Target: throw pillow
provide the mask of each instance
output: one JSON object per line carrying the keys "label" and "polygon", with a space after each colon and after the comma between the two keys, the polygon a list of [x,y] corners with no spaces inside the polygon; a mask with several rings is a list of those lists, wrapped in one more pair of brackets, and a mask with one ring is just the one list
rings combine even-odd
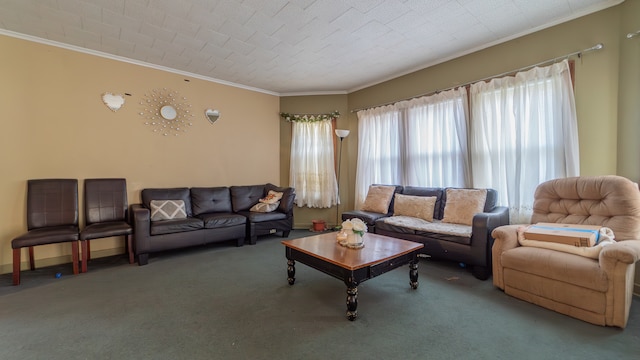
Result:
{"label": "throw pillow", "polygon": [[389,206],[393,195],[395,190],[395,186],[371,185],[368,191],[367,196],[361,209],[363,211],[367,211],[371,212],[384,214],[388,213]]}
{"label": "throw pillow", "polygon": [[271,190],[270,189],[266,197],[260,199],[259,202],[262,203],[269,204],[273,204],[280,201],[279,200],[283,198],[283,192],[278,192]]}
{"label": "throw pillow", "polygon": [[394,216],[407,216],[422,219],[431,222],[433,221],[434,210],[437,197],[415,196],[405,195],[399,194],[395,194],[394,211]]}
{"label": "throw pillow", "polygon": [[483,212],[486,200],[487,189],[446,189],[446,200],[442,222],[466,225],[472,225],[474,215],[478,213]]}
{"label": "throw pillow", "polygon": [[280,203],[279,202],[271,203],[264,203],[260,202],[250,208],[250,211],[255,212],[262,212],[264,213],[271,212],[275,211],[278,207]]}
{"label": "throw pillow", "polygon": [[182,219],[187,217],[185,208],[185,204],[183,200],[150,200],[151,212],[151,221],[165,220],[176,219]]}

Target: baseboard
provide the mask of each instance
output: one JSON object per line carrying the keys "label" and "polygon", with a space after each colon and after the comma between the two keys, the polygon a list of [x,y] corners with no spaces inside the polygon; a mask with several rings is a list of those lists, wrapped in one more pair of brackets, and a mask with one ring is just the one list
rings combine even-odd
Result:
{"label": "baseboard", "polygon": [[[40,268],[68,263],[71,264],[72,260],[71,254],[62,256],[40,259],[35,259],[35,267]],[[119,248],[107,249],[101,250],[91,251],[91,258],[93,259],[124,254],[125,252],[124,246]],[[0,266],[0,273],[4,274],[13,272],[12,264],[4,264]],[[29,270],[29,264],[28,257],[22,256],[23,260],[25,260],[21,262],[21,270]]]}

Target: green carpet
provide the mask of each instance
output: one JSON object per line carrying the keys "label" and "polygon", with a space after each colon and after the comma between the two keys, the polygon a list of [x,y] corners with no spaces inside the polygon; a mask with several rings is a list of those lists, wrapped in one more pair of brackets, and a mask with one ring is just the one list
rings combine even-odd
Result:
{"label": "green carpet", "polygon": [[[346,288],[342,282],[301,264],[296,265],[296,284],[290,287],[287,282],[285,251],[279,236],[259,237],[257,245],[237,248],[228,243],[151,255],[148,266],[129,265],[124,256],[96,259],[89,262],[89,273],[73,276],[70,264],[22,272],[22,286],[12,287],[10,274],[0,275],[0,359],[354,359],[637,359],[640,353],[640,303],[635,297],[628,327],[624,330],[592,325],[507,296],[488,281],[477,280],[466,270],[453,263],[421,259],[419,267],[419,288],[413,291],[409,285],[408,267],[403,267],[363,283],[358,288],[358,319],[352,323],[346,319]],[[310,235],[309,231],[295,230],[290,238]],[[62,277],[55,278],[56,272],[62,272]]]}

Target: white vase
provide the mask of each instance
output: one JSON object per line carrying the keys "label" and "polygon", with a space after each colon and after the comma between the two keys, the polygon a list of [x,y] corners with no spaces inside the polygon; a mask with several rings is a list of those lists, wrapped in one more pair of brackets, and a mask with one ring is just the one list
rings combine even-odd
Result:
{"label": "white vase", "polygon": [[347,236],[347,243],[350,245],[354,246],[361,245],[363,242],[363,236],[352,232],[349,232]]}

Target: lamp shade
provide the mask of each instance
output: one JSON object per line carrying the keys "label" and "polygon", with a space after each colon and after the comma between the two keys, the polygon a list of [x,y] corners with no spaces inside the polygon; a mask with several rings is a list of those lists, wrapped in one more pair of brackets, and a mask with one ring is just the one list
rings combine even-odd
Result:
{"label": "lamp shade", "polygon": [[350,130],[342,129],[336,129],[335,132],[338,137],[342,139],[348,136],[350,132]]}

